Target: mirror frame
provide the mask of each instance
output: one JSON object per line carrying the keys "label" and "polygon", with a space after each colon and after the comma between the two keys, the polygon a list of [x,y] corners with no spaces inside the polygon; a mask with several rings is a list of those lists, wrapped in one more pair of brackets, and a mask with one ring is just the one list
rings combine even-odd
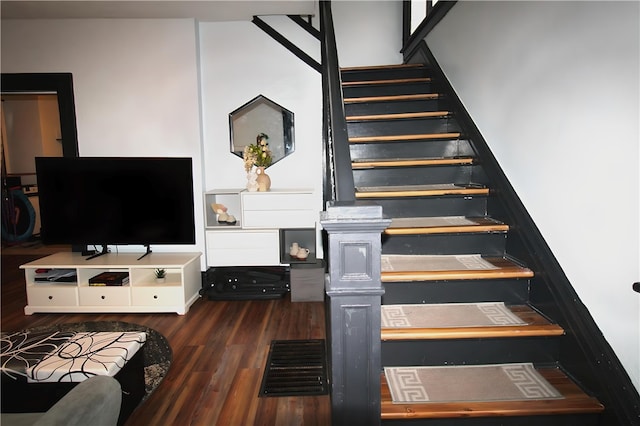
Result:
{"label": "mirror frame", "polygon": [[[269,99],[263,95],[258,95],[240,107],[229,113],[230,145],[230,152],[243,159],[244,147],[251,144],[255,144],[257,135],[261,133],[267,134],[269,146],[272,152],[272,165],[292,154],[295,150],[294,129],[294,113]],[[257,113],[255,109],[261,106],[264,106],[273,110],[276,114],[280,113],[282,117],[282,132],[279,128],[274,130],[267,128],[273,123],[259,124],[242,130],[243,139],[240,143],[237,133],[237,124],[238,118],[244,118],[248,116],[252,113]],[[234,124],[236,128],[234,131]]]}
{"label": "mirror frame", "polygon": [[[73,85],[72,73],[2,73],[0,76],[0,92],[9,94],[12,93],[53,93],[57,93],[63,156],[64,157],[79,157],[77,129]],[[77,245],[72,245],[71,250],[74,252],[83,252],[87,246]]]}

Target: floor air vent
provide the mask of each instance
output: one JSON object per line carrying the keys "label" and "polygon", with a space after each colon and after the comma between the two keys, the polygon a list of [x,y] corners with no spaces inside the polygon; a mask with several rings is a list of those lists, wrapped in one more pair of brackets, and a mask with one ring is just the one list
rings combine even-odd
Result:
{"label": "floor air vent", "polygon": [[322,338],[315,340],[276,340],[272,341],[264,373],[259,396],[264,397],[324,395],[328,393],[325,342]]}

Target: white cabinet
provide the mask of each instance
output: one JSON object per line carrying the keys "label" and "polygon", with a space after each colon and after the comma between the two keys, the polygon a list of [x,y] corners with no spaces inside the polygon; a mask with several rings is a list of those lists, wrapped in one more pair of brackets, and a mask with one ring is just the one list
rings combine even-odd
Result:
{"label": "white cabinet", "polygon": [[[265,192],[250,192],[242,189],[228,190],[212,190],[205,193],[207,266],[270,266],[288,263],[283,253],[289,249],[283,245],[282,231],[288,229],[305,229],[311,237],[312,247],[308,247],[313,255],[309,257],[314,259],[318,251],[316,235],[318,231],[317,224],[321,207],[312,189],[275,189]],[[222,204],[228,208],[228,212],[236,217],[237,221],[234,225],[218,222],[216,215],[211,206],[215,203]]]}
{"label": "white cabinet", "polygon": [[[20,266],[25,272],[27,299],[25,313],[29,315],[38,312],[175,312],[179,314],[185,314],[198,297],[201,286],[200,257],[202,253],[151,253],[139,260],[140,254],[128,253],[111,253],[88,260],[78,253],[64,252],[42,258]],[[127,272],[129,279],[128,283],[118,286],[93,286],[89,284],[89,279],[103,272]],[[68,270],[75,272],[75,279],[62,282],[38,279],[43,271],[55,271]],[[159,268],[165,269],[167,273],[164,283],[156,283],[154,271]]]}
{"label": "white cabinet", "polygon": [[315,223],[319,217],[319,210],[314,208],[313,193],[302,190],[284,192],[241,192],[242,216],[244,228],[315,228]]}
{"label": "white cabinet", "polygon": [[209,266],[240,266],[244,265],[259,266],[279,265],[279,239],[278,230],[246,230],[242,229],[232,230],[225,230],[207,231],[206,235],[207,253],[207,262]]}

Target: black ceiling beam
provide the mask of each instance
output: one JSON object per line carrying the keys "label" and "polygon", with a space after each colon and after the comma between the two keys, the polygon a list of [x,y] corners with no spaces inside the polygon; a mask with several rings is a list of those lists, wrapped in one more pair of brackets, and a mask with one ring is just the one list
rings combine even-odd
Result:
{"label": "black ceiling beam", "polygon": [[312,26],[310,22],[305,21],[300,15],[287,15],[289,18],[305,30],[319,41],[321,41],[321,34],[319,30]]}
{"label": "black ceiling beam", "polygon": [[291,42],[265,22],[258,17],[254,15],[252,22],[273,38],[275,40],[290,51],[300,59],[319,72],[321,72],[321,64],[316,61],[311,57]]}

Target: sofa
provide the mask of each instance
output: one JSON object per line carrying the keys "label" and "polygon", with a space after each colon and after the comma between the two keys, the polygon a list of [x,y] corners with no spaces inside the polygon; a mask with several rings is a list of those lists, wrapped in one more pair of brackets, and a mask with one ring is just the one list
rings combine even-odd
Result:
{"label": "sofa", "polygon": [[[33,332],[27,331],[0,334],[0,374],[2,390],[0,394],[0,412],[6,414],[41,413],[46,412],[81,383],[95,376],[103,376],[112,377],[118,381],[121,390],[120,413],[117,424],[122,425],[141,401],[145,393],[145,380],[143,348],[146,341],[146,333],[121,331],[105,332],[100,331],[84,332],[68,332],[49,330]],[[93,423],[84,423],[88,426]]]}
{"label": "sofa", "polygon": [[78,384],[46,412],[38,413],[1,413],[0,418],[0,425],[5,426],[84,426],[90,425],[95,426],[117,426],[122,398],[122,392],[120,384],[115,378],[108,376],[94,376]]}

